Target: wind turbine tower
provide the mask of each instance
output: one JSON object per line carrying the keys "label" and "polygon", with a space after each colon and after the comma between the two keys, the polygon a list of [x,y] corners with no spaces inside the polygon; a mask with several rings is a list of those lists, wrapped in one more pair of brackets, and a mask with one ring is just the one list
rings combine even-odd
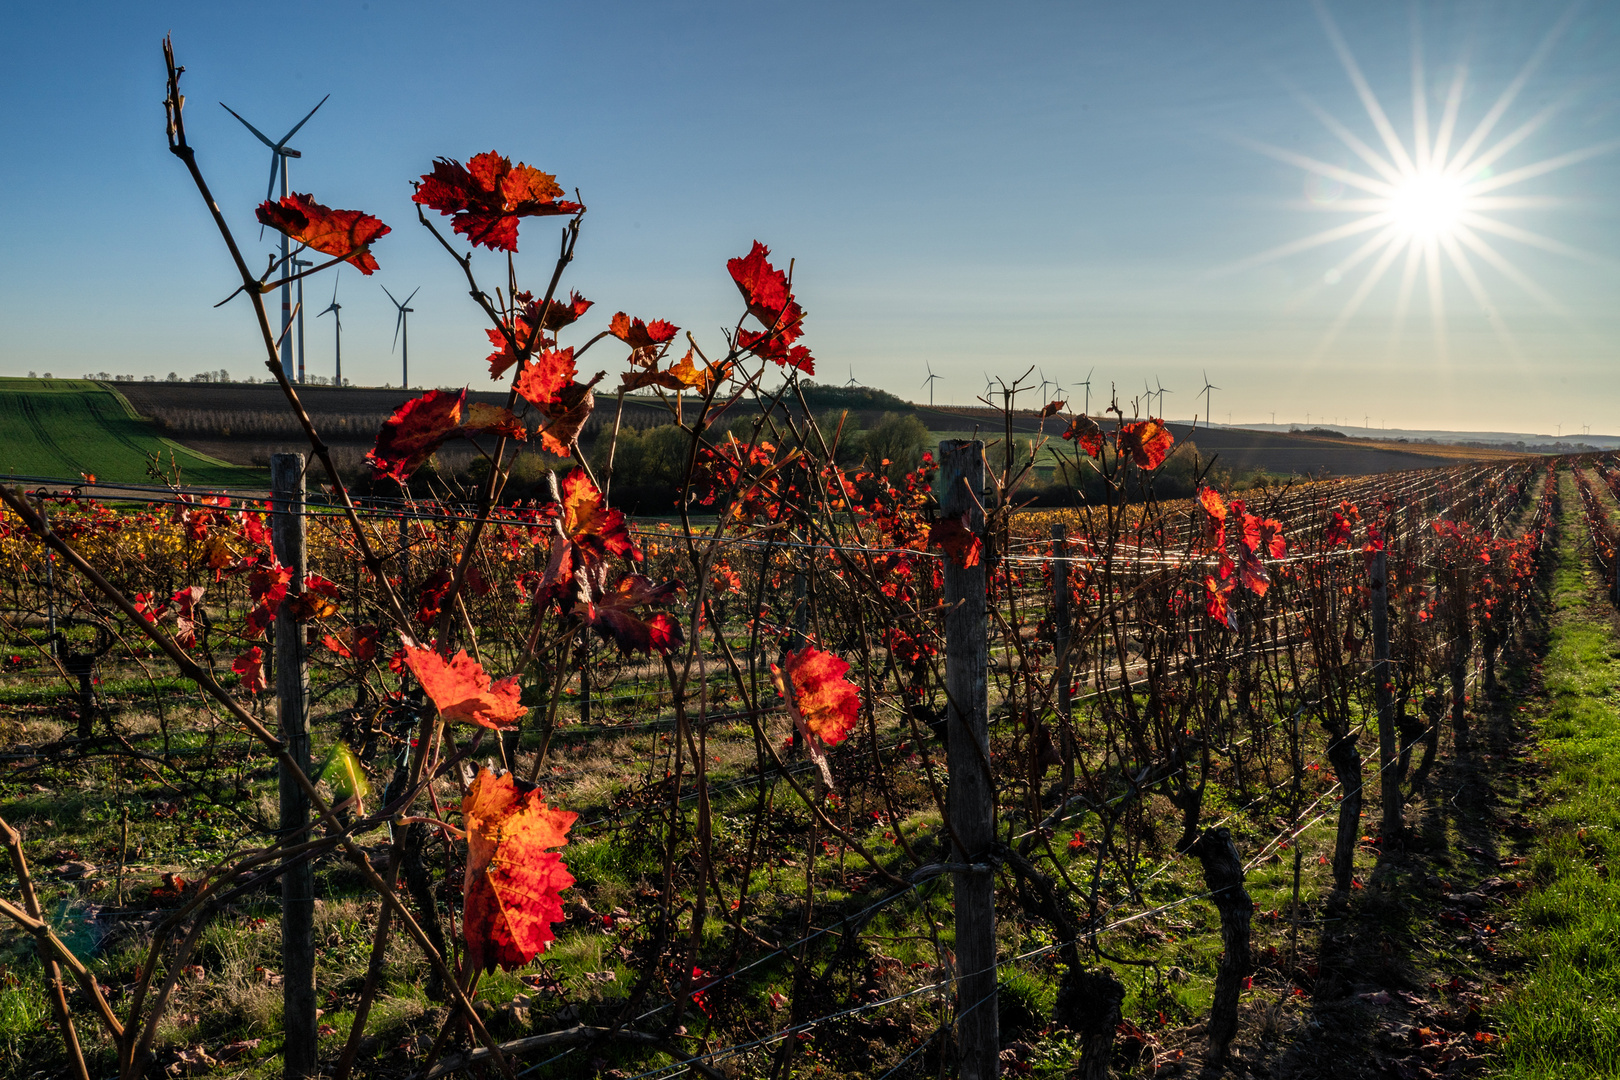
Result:
{"label": "wind turbine tower", "polygon": [[934,391],[933,382],[939,378],[936,374],[932,372],[930,363],[924,362],[928,373],[923,384],[928,390],[929,394],[929,405],[931,409],[934,404]]}
{"label": "wind turbine tower", "polygon": [[[1207,370],[1204,371],[1204,385],[1200,393],[1206,397],[1206,428],[1212,424],[1212,416],[1211,407],[1212,403],[1211,396],[1212,391],[1222,389],[1210,383],[1207,377]],[[1273,421],[1276,419],[1273,413]]]}
{"label": "wind turbine tower", "polygon": [[317,317],[321,317],[329,313],[334,316],[335,334],[335,372],[333,385],[339,387],[343,385],[341,370],[341,305],[336,301],[338,280],[334,276],[334,290],[332,300],[327,309],[323,310]]}
{"label": "wind turbine tower", "polygon": [[[287,146],[288,142],[329,98],[329,93],[302,119],[278,141],[273,142],[240,115],[221,102],[222,106],[272,151],[272,165],[266,195],[267,200],[274,199],[279,171],[281,197],[285,198],[290,192],[288,170],[288,159],[302,156],[300,152]],[[289,237],[283,233],[280,240],[281,297],[282,303],[281,366],[284,377],[292,367],[292,342],[289,330],[292,319],[292,292],[290,284]]]}
{"label": "wind turbine tower", "polygon": [[385,292],[398,310],[398,317],[396,323],[395,346],[399,346],[403,334],[402,363],[402,387],[409,389],[408,370],[408,314],[415,310],[407,306],[419,290],[420,286],[408,296],[404,302],[399,301],[383,286]]}
{"label": "wind turbine tower", "polygon": [[[304,279],[300,276],[297,280],[297,297],[294,309],[297,325],[296,331],[297,343],[297,382],[302,386],[306,381],[306,356],[304,326],[304,300],[303,293]],[[314,265],[313,261],[295,258],[291,261],[295,274],[306,268]]]}

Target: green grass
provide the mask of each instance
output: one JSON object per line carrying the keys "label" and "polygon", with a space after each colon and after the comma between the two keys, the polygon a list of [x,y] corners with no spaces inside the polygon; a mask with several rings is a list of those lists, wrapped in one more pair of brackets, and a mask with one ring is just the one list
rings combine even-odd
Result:
{"label": "green grass", "polygon": [[1608,868],[1620,866],[1620,692],[1620,647],[1605,609],[1586,604],[1599,593],[1587,578],[1573,541],[1580,536],[1579,504],[1572,489],[1565,493],[1565,537],[1553,583],[1554,621],[1544,669],[1547,701],[1539,726],[1545,777],[1539,841],[1532,868],[1533,889],[1518,913],[1523,930],[1517,945],[1530,962],[1529,970],[1495,1017],[1506,1037],[1498,1071],[1499,1076],[1576,1078],[1620,1075],[1620,880]]}
{"label": "green grass", "polygon": [[230,465],[188,449],[159,435],[151,423],[137,416],[122,396],[100,383],[84,380],[0,378],[0,473],[68,479],[90,472],[103,481],[140,482],[147,479],[147,460],[159,454],[167,471],[171,460],[181,471],[180,482],[208,486],[264,486],[265,471]]}

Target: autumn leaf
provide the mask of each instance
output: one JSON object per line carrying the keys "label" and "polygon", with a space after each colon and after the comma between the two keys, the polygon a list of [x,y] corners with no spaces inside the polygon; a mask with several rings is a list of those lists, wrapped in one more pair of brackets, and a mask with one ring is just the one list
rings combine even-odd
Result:
{"label": "autumn leaf", "polygon": [[341,595],[338,585],[319,575],[308,575],[303,584],[303,591],[297,596],[292,609],[295,618],[300,622],[328,618],[337,613]]}
{"label": "autumn leaf", "polygon": [[446,441],[455,434],[461,423],[466,391],[453,392],[431,389],[421,396],[405,402],[383,423],[374,448],[367,453],[365,460],[379,478],[390,478],[402,483]]}
{"label": "autumn leaf", "polygon": [[930,527],[927,539],[928,546],[940,546],[958,568],[965,569],[979,564],[983,546],[983,540],[967,528],[967,514],[939,520]]}
{"label": "autumn leaf", "polygon": [[835,655],[809,646],[802,650],[789,652],[784,661],[788,678],[791,682],[793,709],[807,730],[829,747],[843,742],[857,722],[859,703],[857,688],[845,678],[851,665]]}
{"label": "autumn leaf", "polygon": [[691,389],[706,395],[715,383],[730,374],[730,366],[723,364],[699,368],[694,361],[695,350],[689,349],[683,358],[664,371],[658,371],[656,367],[632,370],[621,375],[621,390],[631,391],[654,385],[673,390]]}
{"label": "autumn leaf", "polygon": [[627,344],[636,353],[657,349],[672,340],[680,328],[664,320],[656,320],[646,324],[639,318],[633,319],[622,311],[615,314],[610,322],[609,333]]}
{"label": "autumn leaf", "polygon": [[392,231],[378,219],[361,211],[332,209],[315,202],[310,195],[293,193],[276,202],[267,201],[258,206],[257,217],[260,222],[317,251],[345,259],[367,276],[379,268],[370,251],[370,243]]}
{"label": "autumn leaf", "polygon": [[1054,400],[1043,407],[1039,415],[1042,420],[1060,412],[1066,405],[1066,401],[1062,400]]}
{"label": "autumn leaf", "polygon": [[813,358],[807,348],[794,344],[802,334],[803,310],[792,297],[786,274],[772,266],[768,260],[769,249],[755,240],[748,256],[728,260],[727,268],[743,297],[749,313],[766,328],[762,331],[739,330],[736,340],[737,349],[749,351],[780,366],[814,374]]}
{"label": "autumn leaf", "polygon": [[467,656],[464,649],[447,662],[432,649],[418,647],[407,641],[404,645],[404,660],[440,713],[446,720],[466,720],[487,728],[498,729],[510,727],[525,715],[529,709],[519,704],[520,690],[517,677],[513,676],[493,684],[481,665]]}
{"label": "autumn leaf", "polygon": [[599,372],[589,383],[574,382],[564,386],[559,392],[555,400],[542,408],[543,426],[539,433],[543,450],[555,456],[568,458],[573,452],[572,445],[588,421],[594,409],[595,399],[593,387],[604,373]]}
{"label": "autumn leaf", "polygon": [[1241,554],[1239,573],[1242,584],[1257,596],[1264,596],[1270,585],[1269,573],[1252,551],[1244,550]]}
{"label": "autumn leaf", "polygon": [[378,627],[374,624],[366,624],[361,626],[342,630],[337,635],[329,634],[323,635],[323,644],[344,659],[356,659],[363,662],[371,660],[376,656],[378,643]]}
{"label": "autumn leaf", "polygon": [[668,605],[682,587],[679,581],[656,583],[642,574],[630,573],[622,576],[615,585],[601,596],[577,606],[575,612],[605,640],[613,641],[625,656],[634,652],[667,654],[682,644],[683,636],[679,623],[663,611],[646,620],[636,613],[637,607]]}
{"label": "autumn leaf", "polygon": [[[520,312],[514,320],[503,320],[503,325],[516,339],[519,346],[532,352],[554,342],[550,339],[534,340],[534,327],[538,324],[545,330],[553,333],[576,321],[592,306],[592,302],[573,292],[567,302],[554,299],[546,306],[544,318],[540,317],[540,305],[529,292],[520,292],[515,300]],[[488,356],[491,378],[499,378],[518,358],[505,331],[498,329],[490,329],[485,331],[491,343],[498,350]]]}
{"label": "autumn leaf", "polygon": [[1104,444],[1102,428],[1090,416],[1076,416],[1062,434],[1061,438],[1074,442],[1092,458],[1099,458]]}
{"label": "autumn leaf", "polygon": [[189,648],[196,643],[197,618],[193,607],[204,596],[205,589],[201,586],[192,586],[175,591],[165,606],[175,609],[175,641],[185,648]]}
{"label": "autumn leaf", "polygon": [[567,833],[578,815],[546,806],[541,789],[484,768],[478,773],[461,804],[468,842],[463,918],[469,970],[492,972],[498,966],[508,970],[530,962],[554,940],[552,924],[564,919],[560,893],[575,883],[558,853],[549,849],[567,845]]}
{"label": "autumn leaf", "polygon": [[256,695],[266,689],[267,683],[262,670],[263,650],[258,646],[253,646],[235,658],[232,664],[232,671],[241,676],[241,687],[250,693]]}
{"label": "autumn leaf", "polygon": [[1123,454],[1128,454],[1139,468],[1147,470],[1157,469],[1169,452],[1173,443],[1173,435],[1161,420],[1149,419],[1120,425],[1118,436],[1118,449]]}
{"label": "autumn leaf", "polygon": [[607,507],[601,493],[582,468],[576,467],[565,476],[562,485],[561,522],[564,534],[570,543],[591,559],[601,561],[610,555],[626,557],[639,562],[643,556],[629,534],[623,513],[619,509]]}
{"label": "autumn leaf", "polygon": [[1218,492],[1206,486],[1199,492],[1199,501],[1200,505],[1208,516],[1215,521],[1224,523],[1228,515],[1228,507]]}
{"label": "autumn leaf", "polygon": [[537,406],[547,406],[558,401],[563,390],[574,382],[577,373],[574,362],[574,349],[570,347],[559,350],[545,350],[531,359],[518,376],[515,389],[524,399]]}
{"label": "autumn leaf", "polygon": [[418,595],[418,610],[416,616],[417,620],[424,625],[430,625],[438,615],[444,599],[453,581],[453,574],[451,570],[441,567],[421,583]]}
{"label": "autumn leaf", "polygon": [[492,151],[474,156],[464,165],[452,159],[437,158],[433,172],[422,176],[412,201],[451,216],[453,231],[466,236],[471,243],[495,250],[517,252],[517,219],[530,216],[571,215],[584,211],[583,205],[557,199],[564,193],[553,176],[521,163],[513,167],[510,159]]}
{"label": "autumn leaf", "polygon": [[1235,617],[1229,607],[1229,598],[1236,585],[1235,581],[1228,580],[1224,582],[1218,581],[1214,575],[1206,575],[1204,583],[1206,602],[1206,612],[1210,618],[1233,629],[1237,629]]}

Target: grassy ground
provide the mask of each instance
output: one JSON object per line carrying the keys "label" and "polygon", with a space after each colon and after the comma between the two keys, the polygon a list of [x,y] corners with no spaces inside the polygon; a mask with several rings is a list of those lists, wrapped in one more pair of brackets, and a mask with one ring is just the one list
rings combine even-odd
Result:
{"label": "grassy ground", "polygon": [[119,395],[99,383],[83,380],[2,378],[0,382],[0,473],[70,479],[89,472],[104,481],[139,482],[147,479],[147,460],[156,455],[167,472],[178,466],[182,483],[210,486],[264,486],[263,470],[239,468],[207,457],[160,436],[148,422],[137,417]]}
{"label": "grassy ground", "polygon": [[1544,667],[1545,695],[1538,718],[1543,776],[1539,797],[1539,838],[1530,866],[1532,887],[1518,914],[1523,930],[1514,943],[1529,961],[1529,970],[1495,1016],[1506,1034],[1499,1075],[1515,1077],[1609,1077],[1620,1075],[1620,879],[1611,878],[1610,865],[1620,865],[1620,687],[1620,643],[1613,608],[1603,597],[1603,583],[1587,552],[1576,543],[1585,539],[1578,500],[1566,473],[1564,499],[1566,526],[1552,585],[1553,616]]}

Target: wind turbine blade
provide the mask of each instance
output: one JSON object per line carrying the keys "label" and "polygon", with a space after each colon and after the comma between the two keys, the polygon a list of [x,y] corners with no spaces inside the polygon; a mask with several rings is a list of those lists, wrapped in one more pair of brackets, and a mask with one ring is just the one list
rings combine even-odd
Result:
{"label": "wind turbine blade", "polygon": [[236,118],[251,132],[262,142],[273,150],[277,149],[276,144],[237,113],[221,102],[221,106],[228,112]]}
{"label": "wind turbine blade", "polygon": [[[278,173],[278,169],[284,167],[283,160],[280,154],[273,152],[272,157],[272,165],[267,186],[266,201],[276,201],[275,190]],[[261,225],[261,238],[263,229]]]}
{"label": "wind turbine blade", "polygon": [[409,304],[411,300],[419,291],[420,287],[418,287],[406,298],[405,305]]}
{"label": "wind turbine blade", "polygon": [[388,295],[390,300],[398,307],[402,306],[397,299],[393,297],[393,296],[385,286],[379,283],[380,287],[382,287],[387,295]]}
{"label": "wind turbine blade", "polygon": [[341,271],[340,271],[334,275],[334,289],[331,303],[335,308],[338,288],[338,283]]}
{"label": "wind turbine blade", "polygon": [[391,351],[397,348],[400,330],[405,320],[405,313],[401,309],[396,322],[396,330]]}
{"label": "wind turbine blade", "polygon": [[284,136],[278,146],[284,146],[329,98],[331,94],[327,94],[318,104]]}

